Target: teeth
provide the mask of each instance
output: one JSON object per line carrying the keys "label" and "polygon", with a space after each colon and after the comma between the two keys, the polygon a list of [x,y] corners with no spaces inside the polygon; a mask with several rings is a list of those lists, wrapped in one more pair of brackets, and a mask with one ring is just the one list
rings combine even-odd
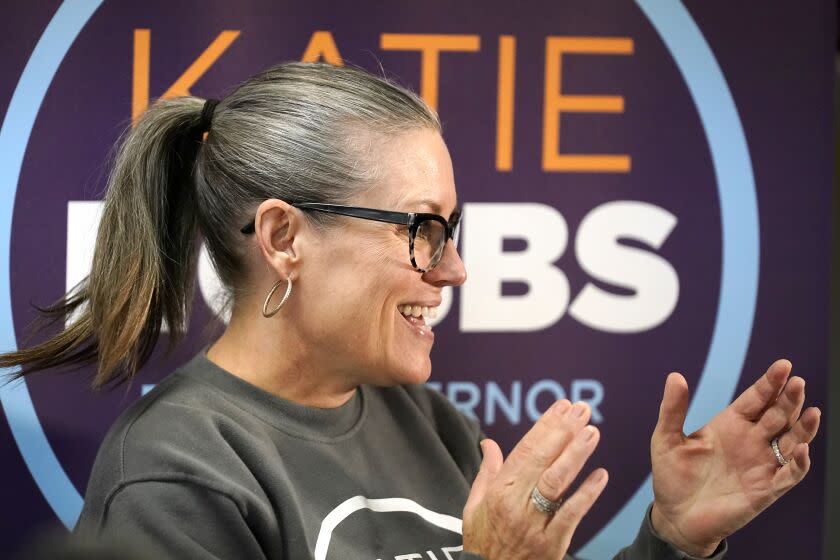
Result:
{"label": "teeth", "polygon": [[438,307],[431,307],[407,304],[398,307],[398,309],[403,315],[407,316],[418,317],[422,316],[425,318],[436,318],[438,314]]}

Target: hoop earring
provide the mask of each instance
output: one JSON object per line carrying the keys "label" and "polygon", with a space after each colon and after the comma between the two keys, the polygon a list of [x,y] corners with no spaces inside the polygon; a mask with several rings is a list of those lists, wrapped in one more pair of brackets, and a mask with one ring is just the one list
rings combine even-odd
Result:
{"label": "hoop earring", "polygon": [[279,304],[270,312],[267,311],[267,306],[271,298],[283,280],[281,279],[276,282],[268,294],[264,302],[262,309],[262,313],[264,317],[269,318],[276,314],[286,302],[292,290],[292,281],[290,277],[287,280],[287,286],[285,294]]}

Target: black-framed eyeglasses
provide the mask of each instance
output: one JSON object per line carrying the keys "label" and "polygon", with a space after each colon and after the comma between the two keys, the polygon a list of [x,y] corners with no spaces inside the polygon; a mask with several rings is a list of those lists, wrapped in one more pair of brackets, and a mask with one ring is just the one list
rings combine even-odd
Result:
{"label": "black-framed eyeglasses", "polygon": [[[418,271],[422,273],[432,270],[440,261],[447,241],[451,239],[457,244],[457,232],[461,215],[460,210],[456,208],[448,220],[438,214],[428,213],[407,213],[343,205],[319,203],[296,203],[291,206],[305,210],[311,210],[406,226],[408,233],[409,255],[412,266]],[[255,233],[255,220],[239,230],[244,234]]]}

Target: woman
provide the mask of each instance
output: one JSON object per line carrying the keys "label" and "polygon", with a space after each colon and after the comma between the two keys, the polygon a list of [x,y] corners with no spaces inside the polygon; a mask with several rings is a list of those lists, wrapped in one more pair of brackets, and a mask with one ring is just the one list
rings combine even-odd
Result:
{"label": "woman", "polygon": [[[189,97],[158,101],[124,136],[111,174],[91,272],[80,288],[44,312],[62,318],[86,302],[80,319],[41,346],[4,355],[0,366],[23,365],[23,374],[80,360],[98,360],[95,387],[127,381],[148,358],[165,319],[175,340],[183,332],[192,297],[197,235],[201,234],[229,296],[230,322],[222,335],[131,407],[114,424],[97,455],[77,533],[136,539],[155,557],[196,558],[535,559],[564,557],[575,529],[607,484],[607,471],[596,468],[574,492],[567,490],[600,440],[584,403],[555,402],[504,461],[499,446],[439,394],[425,388],[434,334],[424,319],[435,315],[443,287],[463,284],[467,274],[452,241],[460,221],[452,167],[437,115],[414,93],[355,68],[309,63],[284,63],[251,78],[220,102]],[[781,360],[703,429],[687,437],[682,432],[688,401],[688,386],[680,374],[669,375],[651,447],[655,498],[635,540],[617,559],[724,557],[727,538],[804,477],[809,468],[808,445],[818,429],[819,410],[803,410],[804,380],[789,376],[791,364]]]}

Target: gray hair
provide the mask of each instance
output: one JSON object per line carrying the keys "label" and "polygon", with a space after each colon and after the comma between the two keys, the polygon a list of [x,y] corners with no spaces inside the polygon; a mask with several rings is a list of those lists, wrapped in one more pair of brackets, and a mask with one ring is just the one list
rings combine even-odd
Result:
{"label": "gray hair", "polygon": [[[92,383],[94,389],[129,381],[149,358],[158,339],[163,319],[170,330],[170,348],[184,336],[194,293],[199,234],[203,239],[227,295],[226,308],[245,279],[244,250],[246,239],[239,230],[252,219],[259,203],[272,197],[292,203],[305,201],[345,204],[362,190],[376,186],[380,173],[372,150],[376,143],[412,129],[442,130],[438,115],[417,94],[387,78],[375,76],[358,67],[286,61],[245,80],[217,105],[208,136],[202,143],[199,127],[204,100],[191,96],[158,100],[119,139],[108,184],[90,275],[48,308],[35,307],[50,324],[70,316],[80,307],[79,318],[55,336],[35,346],[0,355],[0,367],[23,366],[10,377],[20,377],[48,368],[97,360],[99,366]],[[332,218],[319,212],[305,215],[320,227],[329,227]]]}

